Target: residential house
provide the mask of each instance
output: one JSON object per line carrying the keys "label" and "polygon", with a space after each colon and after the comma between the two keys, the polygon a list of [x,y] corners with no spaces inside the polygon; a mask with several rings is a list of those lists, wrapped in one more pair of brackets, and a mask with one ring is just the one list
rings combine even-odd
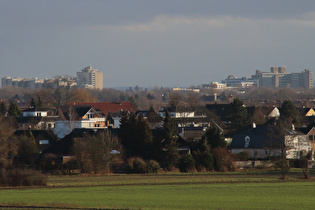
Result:
{"label": "residential house", "polygon": [[28,130],[28,131],[22,130],[18,130],[14,132],[14,135],[19,137],[20,136],[27,135],[27,132],[30,131],[31,132],[33,136],[37,146],[40,153],[45,149],[54,144],[57,142],[57,137],[53,132],[52,130]]}
{"label": "residential house", "polygon": [[[111,126],[114,128],[119,128],[120,124],[120,120],[123,112],[129,112],[136,113],[136,110],[132,103],[128,101],[124,102],[120,101],[121,102],[95,102],[87,103],[89,102],[75,103],[69,103],[69,105],[88,105],[94,108],[99,110],[104,114],[106,118],[110,115],[113,120],[114,123]],[[107,122],[107,125],[109,125],[109,122]]]}
{"label": "residential house", "polygon": [[163,119],[157,112],[150,110],[152,111],[143,110],[141,110],[136,112],[136,116],[139,117],[141,115],[147,120],[149,124],[151,129],[159,128],[163,127]]}
{"label": "residential house", "polygon": [[56,135],[60,138],[62,138],[66,135],[70,133],[74,128],[85,128],[102,129],[107,128],[106,123],[106,119],[103,113],[99,110],[91,107],[92,106],[78,105],[67,105],[69,106],[65,106],[59,107],[56,111],[61,120],[56,121],[55,123],[55,127],[53,130]]}
{"label": "residential house", "polygon": [[[59,161],[60,159],[60,163],[65,163],[74,158],[75,153],[74,149],[75,141],[83,138],[88,135],[91,136],[95,135],[102,131],[101,129],[81,128],[76,128],[72,130],[72,132],[67,135],[54,144],[48,147],[44,150],[42,151],[43,155],[53,155],[58,158]],[[112,151],[113,154],[117,154],[120,152],[118,151]]]}
{"label": "residential house", "polygon": [[315,160],[315,127],[310,126],[310,128],[302,128],[303,132],[307,135],[307,139],[308,139],[311,145],[312,156],[312,160]]}
{"label": "residential house", "polygon": [[173,106],[171,107],[163,107],[160,111],[159,110],[160,116],[165,117],[166,110],[167,111],[168,111],[170,116],[173,120],[177,129],[179,135],[182,140],[187,142],[192,141],[199,141],[202,137],[207,129],[212,125],[216,127],[223,133],[223,129],[218,125],[220,124],[216,123],[214,119],[207,115],[207,109],[204,107],[198,107],[193,110],[186,109],[188,110],[177,108]]}
{"label": "residential house", "polygon": [[21,111],[22,115],[23,116],[16,117],[18,126],[17,129],[20,130],[34,129],[43,130],[49,130],[54,128],[55,126],[55,121],[58,120],[58,116],[53,115],[51,110],[46,108],[36,108],[32,107]]}
{"label": "residential house", "polygon": [[166,117],[165,116],[166,111],[168,111],[170,117],[175,118],[190,118],[195,117],[195,111],[189,110],[188,109],[186,110],[175,107],[177,106],[174,106],[170,107],[162,107],[159,113],[162,118]]}
{"label": "residential house", "polygon": [[[242,152],[246,152],[249,154],[249,158],[254,159],[267,159],[273,156],[279,156],[281,153],[281,149],[280,142],[277,142],[274,138],[270,133],[270,129],[275,125],[267,123],[263,125],[254,125],[251,127],[244,130],[240,131],[234,135],[230,146],[231,152],[235,154]],[[301,152],[305,154],[309,151],[311,151],[311,144],[306,135],[300,132],[293,129],[286,131],[284,142],[285,142],[285,147],[286,155],[287,159],[300,159]]]}

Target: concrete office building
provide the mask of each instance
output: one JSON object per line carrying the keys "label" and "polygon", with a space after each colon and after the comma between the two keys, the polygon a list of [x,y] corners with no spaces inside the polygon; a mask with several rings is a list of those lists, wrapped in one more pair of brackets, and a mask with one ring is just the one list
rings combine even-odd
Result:
{"label": "concrete office building", "polygon": [[79,87],[86,88],[99,89],[103,89],[103,73],[98,71],[97,69],[93,69],[92,66],[87,66],[79,72],[77,72],[77,83]]}
{"label": "concrete office building", "polygon": [[312,72],[308,69],[306,69],[300,73],[287,73],[286,71],[286,67],[271,67],[269,72],[262,72],[261,70],[257,70],[255,75],[252,75],[251,79],[258,80],[258,86],[261,87],[286,88],[304,88],[309,89],[313,87],[313,77]]}
{"label": "concrete office building", "polygon": [[224,80],[222,80],[222,83],[226,85],[226,87],[243,88],[255,86],[257,86],[257,81],[258,80],[244,77],[239,78],[232,75],[230,75]]}

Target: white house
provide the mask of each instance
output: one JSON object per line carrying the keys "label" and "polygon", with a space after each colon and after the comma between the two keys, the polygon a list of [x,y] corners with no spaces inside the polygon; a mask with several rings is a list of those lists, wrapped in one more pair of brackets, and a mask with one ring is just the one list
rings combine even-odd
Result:
{"label": "white house", "polygon": [[85,128],[102,129],[106,128],[106,119],[102,112],[93,108],[90,106],[67,106],[63,107],[58,108],[58,114],[61,119],[55,122],[55,128],[53,129],[54,133],[59,137],[57,138],[62,138],[66,135],[70,133],[74,128]]}

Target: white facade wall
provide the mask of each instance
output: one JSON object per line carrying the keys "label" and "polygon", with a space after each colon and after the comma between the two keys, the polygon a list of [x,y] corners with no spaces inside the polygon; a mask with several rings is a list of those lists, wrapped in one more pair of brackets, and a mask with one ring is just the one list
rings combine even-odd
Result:
{"label": "white facade wall", "polygon": [[23,112],[23,117],[28,117],[33,116],[37,117],[35,116],[42,117],[48,116],[47,115],[47,111],[35,111],[33,112]]}
{"label": "white facade wall", "polygon": [[78,128],[107,128],[105,127],[94,127],[95,123],[100,122],[105,122],[105,118],[93,118],[88,120],[74,121],[57,121],[55,122],[55,126],[53,130],[54,134],[58,136],[58,138],[62,138],[70,133],[73,129]]}

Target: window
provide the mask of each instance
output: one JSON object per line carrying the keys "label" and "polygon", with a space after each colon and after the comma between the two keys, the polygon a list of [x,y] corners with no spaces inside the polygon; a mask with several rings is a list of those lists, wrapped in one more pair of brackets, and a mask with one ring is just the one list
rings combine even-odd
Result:
{"label": "window", "polygon": [[311,141],[315,140],[313,138],[313,135],[309,135],[309,140]]}
{"label": "window", "polygon": [[39,144],[42,145],[48,145],[49,144],[49,140],[39,140]]}
{"label": "window", "polygon": [[98,123],[94,125],[96,126],[94,127],[100,127],[100,124]]}

